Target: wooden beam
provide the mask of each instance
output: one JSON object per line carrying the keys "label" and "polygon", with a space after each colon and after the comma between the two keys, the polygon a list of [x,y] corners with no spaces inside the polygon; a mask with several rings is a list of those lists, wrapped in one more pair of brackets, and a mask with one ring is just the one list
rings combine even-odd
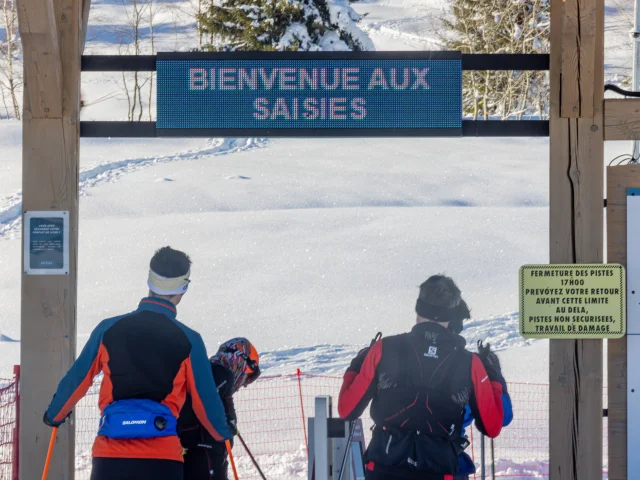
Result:
{"label": "wooden beam", "polygon": [[[627,346],[627,337],[608,341],[608,436],[609,480],[627,480]],[[627,198],[626,189],[631,187],[640,188],[640,166],[625,165],[607,168],[607,254],[608,262],[621,264],[627,266]]]}
{"label": "wooden beam", "polygon": [[80,48],[80,54],[82,55],[85,46],[88,28],[90,10],[91,0],[82,0],[82,24],[81,31]]}
{"label": "wooden beam", "polygon": [[607,99],[605,102],[605,140],[640,140],[640,99]]}
{"label": "wooden beam", "polygon": [[594,92],[594,84],[596,72],[596,65],[594,52],[597,46],[597,16],[602,13],[597,11],[598,0],[564,0],[563,4],[562,25],[562,34],[557,38],[558,42],[552,48],[561,46],[562,52],[561,77],[561,109],[560,114],[562,118],[590,118],[594,116],[595,101]]}
{"label": "wooden beam", "polygon": [[42,2],[36,2],[32,0],[19,0],[17,4],[19,27],[24,53],[24,59],[23,63],[25,84],[29,85],[29,95],[24,97],[24,112],[27,117],[32,116],[36,118],[62,118],[62,107],[61,98],[59,94],[62,90],[62,65],[60,53],[58,34],[58,24],[55,11],[54,0],[46,0]]}
{"label": "wooden beam", "polygon": [[[17,0],[25,69],[23,132],[23,209],[28,210],[69,210],[70,233],[69,237],[70,263],[69,275],[57,276],[23,275],[21,305],[21,400],[19,450],[20,479],[41,479],[51,429],[43,424],[42,415],[59,381],[73,363],[76,350],[77,271],[79,144],[79,121],[81,0]],[[48,480],[68,480],[74,477],[75,458],[73,421],[67,421],[59,430]]]}
{"label": "wooden beam", "polygon": [[[602,206],[604,147],[603,95],[604,91],[604,0],[551,0],[550,191],[550,263],[582,263],[603,261],[603,210]],[[550,480],[602,480],[602,340],[550,340]]]}

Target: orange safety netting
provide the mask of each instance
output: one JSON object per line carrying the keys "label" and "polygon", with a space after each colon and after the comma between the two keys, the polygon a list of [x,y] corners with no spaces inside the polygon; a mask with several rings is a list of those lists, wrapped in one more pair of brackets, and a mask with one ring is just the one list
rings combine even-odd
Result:
{"label": "orange safety netting", "polygon": [[[240,432],[269,480],[306,478],[307,464],[307,418],[314,416],[314,400],[316,396],[330,396],[336,402],[341,383],[341,377],[305,374],[299,372],[290,375],[264,376],[249,387],[238,392],[234,397]],[[549,438],[548,402],[549,386],[545,384],[509,383],[509,389],[513,404],[514,420],[494,442],[492,455],[490,439],[485,439],[485,466],[486,478],[492,478],[492,466],[495,465],[495,477],[504,480],[527,477],[548,478]],[[15,378],[0,381],[0,480],[17,480],[18,430],[17,420],[19,412],[18,394],[19,372],[17,368]],[[91,447],[98,428],[99,410],[97,404],[99,378],[75,410],[76,442],[76,480],[89,480],[91,467]],[[236,440],[233,450],[240,479],[259,479],[258,474],[240,443]],[[481,439],[478,430],[471,428],[468,433],[472,442],[466,451],[474,460],[479,469],[473,479],[481,479]],[[606,474],[607,420],[605,416],[603,427],[604,470]],[[362,418],[367,436],[372,423],[366,413]],[[604,406],[608,405],[604,388]]]}
{"label": "orange safety netting", "polygon": [[[307,440],[306,418],[314,416],[314,400],[316,396],[330,396],[336,403],[342,379],[336,376],[300,374],[261,377],[248,388],[243,388],[234,396],[240,431],[259,464],[269,479],[306,478],[307,462],[306,444]],[[494,442],[494,462],[492,462],[490,438],[485,440],[485,461],[487,478],[491,478],[493,464],[496,478],[548,477],[548,444],[549,440],[548,401],[549,387],[545,384],[509,383],[509,389],[514,409],[514,420]],[[89,395],[77,409],[78,427],[78,463],[79,473],[90,471],[90,449],[98,424],[97,399]],[[236,441],[233,450],[241,479],[258,479],[259,475],[253,467],[240,442]],[[479,432],[472,427],[468,433],[473,444],[466,450],[473,458],[479,471],[472,478],[480,479],[481,441]],[[366,435],[373,424],[366,413],[363,418]],[[607,452],[606,422],[605,418],[603,451]],[[88,474],[75,477],[79,480],[89,479]],[[337,416],[337,405],[332,409]]]}

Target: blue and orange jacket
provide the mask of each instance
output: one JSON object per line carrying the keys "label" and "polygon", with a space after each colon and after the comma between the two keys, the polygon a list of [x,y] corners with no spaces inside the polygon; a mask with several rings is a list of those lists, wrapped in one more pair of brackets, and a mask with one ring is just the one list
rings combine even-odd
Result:
{"label": "blue and orange jacket", "polygon": [[[194,410],[200,422],[217,441],[233,437],[227,423],[224,408],[216,389],[205,347],[200,335],[176,320],[176,308],[171,302],[151,297],[142,299],[137,310],[125,315],[105,320],[96,327],[79,357],[60,383],[45,415],[54,424],[62,423],[80,399],[86,394],[97,374],[104,373],[99,396],[99,407],[102,415],[105,408],[115,401],[131,399],[145,399],[157,402],[169,408],[173,416],[177,418],[189,392]],[[116,439],[98,436],[93,445],[93,457],[148,458],[182,461],[182,449],[177,435],[163,437],[132,439]]]}

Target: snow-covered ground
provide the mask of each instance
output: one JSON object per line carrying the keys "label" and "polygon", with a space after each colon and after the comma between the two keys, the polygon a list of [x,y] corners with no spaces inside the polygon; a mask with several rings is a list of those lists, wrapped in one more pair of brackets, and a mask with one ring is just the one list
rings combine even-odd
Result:
{"label": "snow-covered ground", "polygon": [[[548,382],[548,342],[520,339],[517,330],[517,270],[522,264],[548,262],[548,141],[544,139],[306,139],[81,139],[81,178],[78,320],[79,347],[99,320],[134,308],[145,289],[147,265],[154,249],[167,244],[188,251],[194,262],[192,288],[179,309],[179,317],[202,334],[210,351],[230,336],[248,336],[262,352],[267,374],[291,374],[298,368],[307,373],[340,374],[358,349],[380,330],[387,336],[411,328],[417,286],[430,274],[443,272],[452,276],[462,288],[474,315],[464,331],[470,345],[485,338],[497,346],[508,381],[543,383]],[[21,130],[18,122],[0,121],[0,289],[0,335],[19,340],[20,270]],[[433,49],[439,14],[448,0],[371,0],[354,4],[359,13],[367,13],[363,25],[379,50]],[[127,104],[116,74],[87,74],[83,76],[84,119],[123,120]],[[120,45],[126,17],[119,2],[94,0],[86,53],[127,53],[127,42]],[[155,20],[157,50],[187,50],[197,43],[190,2],[165,1]],[[607,76],[629,71],[624,11],[613,2],[607,2]],[[19,359],[20,344],[0,339],[0,376],[8,376]],[[626,143],[606,145],[606,160],[629,150]],[[302,450],[283,466],[284,478],[305,458]]]}
{"label": "snow-covered ground", "polygon": [[[92,158],[114,140],[82,140],[90,161],[82,175],[79,313],[78,331],[82,340],[102,317],[132,307],[143,292],[148,259],[157,246],[168,244],[188,250],[195,262],[193,286],[180,308],[181,318],[201,331],[211,349],[224,338],[239,334],[254,338],[262,349],[273,350],[301,345],[364,343],[380,330],[386,335],[407,329],[414,319],[413,308],[418,285],[431,273],[446,272],[458,280],[477,318],[489,322],[502,347],[523,342],[517,335],[513,313],[517,305],[517,271],[520,264],[547,261],[546,140],[517,140],[335,140],[327,150],[322,139],[213,143],[200,139],[201,145],[151,158],[121,158],[107,166]],[[0,295],[5,306],[0,323],[1,332],[11,337],[18,336],[19,292],[18,212],[5,232],[0,260],[8,273]],[[504,313],[510,321],[485,320]],[[467,156],[458,154],[457,144],[463,142]]]}
{"label": "snow-covered ground", "polygon": [[[100,319],[134,307],[144,290],[147,263],[154,249],[167,243],[190,252],[195,263],[192,289],[180,308],[180,317],[201,332],[210,348],[232,335],[246,335],[263,350],[274,351],[303,346],[365,343],[379,330],[388,335],[410,328],[417,287],[431,273],[447,272],[459,282],[475,316],[468,328],[471,340],[486,336],[503,349],[526,344],[517,334],[517,271],[521,264],[547,261],[547,140],[543,139],[464,139],[394,139],[332,140],[330,149],[325,139],[230,141],[198,139],[188,141],[83,139],[78,328],[80,345]],[[4,221],[0,252],[0,302],[0,334],[19,338],[20,242],[19,237],[19,190],[3,174],[1,183]],[[6,124],[2,139],[9,151],[18,152],[18,124]],[[9,373],[12,364],[18,361],[18,345],[5,342],[2,373]],[[15,177],[20,171],[17,153],[2,165]],[[527,367],[513,379],[529,382],[538,370]],[[623,150],[624,144],[608,147],[607,158]]]}

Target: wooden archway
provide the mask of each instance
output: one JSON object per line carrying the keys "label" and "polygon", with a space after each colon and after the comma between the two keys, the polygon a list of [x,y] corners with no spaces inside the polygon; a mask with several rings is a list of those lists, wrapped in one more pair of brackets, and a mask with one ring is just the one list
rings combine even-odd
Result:
{"label": "wooden archway", "polygon": [[[42,414],[58,382],[74,360],[76,348],[78,209],[80,78],[81,56],[86,36],[90,0],[18,0],[20,32],[24,49],[23,210],[64,210],[70,213],[70,270],[67,276],[22,276],[21,359],[20,478],[26,480],[40,479],[50,431],[42,422]],[[551,30],[550,193],[550,257],[552,263],[603,262],[603,209],[602,202],[605,136],[616,140],[640,138],[640,129],[628,126],[638,118],[638,104],[631,101],[608,102],[606,120],[603,90],[604,56],[604,0],[552,0]],[[602,340],[556,340],[551,342],[550,363],[550,479],[555,480],[600,480],[602,452]],[[610,479],[626,479],[626,429],[626,387],[622,354],[625,340],[612,343],[610,377],[624,383],[623,388],[610,392],[610,404],[620,407],[610,411],[610,423],[617,426],[610,436],[610,448],[619,455],[610,461]],[[68,422],[60,431],[49,478],[56,480],[73,479],[74,469],[73,425]]]}

